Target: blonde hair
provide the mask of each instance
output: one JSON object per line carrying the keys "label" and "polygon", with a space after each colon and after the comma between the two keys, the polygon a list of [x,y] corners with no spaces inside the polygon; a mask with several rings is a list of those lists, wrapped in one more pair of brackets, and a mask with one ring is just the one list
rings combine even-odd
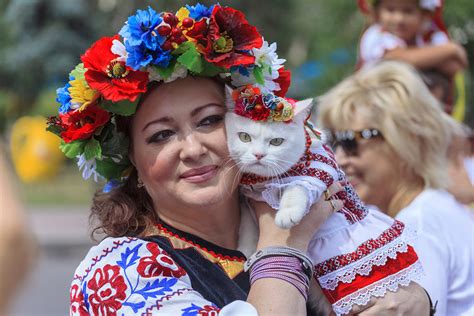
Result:
{"label": "blonde hair", "polygon": [[398,156],[403,164],[409,171],[423,179],[425,187],[438,188],[446,188],[448,180],[446,172],[447,166],[447,150],[453,134],[455,123],[449,116],[442,111],[442,107],[425,85],[415,69],[411,66],[402,62],[390,61],[385,61],[371,67],[363,69],[343,81],[327,93],[319,98],[317,118],[320,126],[333,130],[345,130],[353,120],[356,113],[365,123],[369,123],[371,128],[375,128],[382,132],[385,141]]}

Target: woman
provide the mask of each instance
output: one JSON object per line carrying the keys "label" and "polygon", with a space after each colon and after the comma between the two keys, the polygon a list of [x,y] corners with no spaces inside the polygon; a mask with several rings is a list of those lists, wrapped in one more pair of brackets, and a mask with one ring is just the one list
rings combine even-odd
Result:
{"label": "woman", "polygon": [[443,189],[447,187],[447,151],[452,135],[453,125],[412,67],[398,62],[385,62],[368,69],[364,69],[343,81],[320,99],[318,117],[322,126],[332,131],[335,138],[335,153],[339,163],[360,196],[366,203],[374,205],[383,212],[395,217],[417,231],[418,237],[415,248],[420,257],[426,274],[420,283],[427,289],[433,301],[437,301],[437,315],[472,315],[474,311],[474,288],[472,284],[474,265],[474,247],[472,232],[474,223],[470,213]]}
{"label": "woman", "polygon": [[[313,272],[312,263],[305,253],[311,236],[331,213],[342,208],[341,201],[322,200],[316,203],[303,222],[290,230],[281,230],[274,224],[273,211],[261,204],[255,205],[259,234],[256,253],[247,259],[237,248],[248,236],[241,231],[243,218],[248,215],[238,193],[239,173],[228,157],[222,120],[225,113],[223,79],[237,86],[251,83],[284,96],[289,84],[289,78],[275,52],[275,45],[268,45],[238,10],[217,5],[210,8],[198,5],[181,8],[176,15],[169,12],[158,14],[150,8],[130,17],[118,36],[99,39],[82,57],[83,62],[71,72],[69,84],[58,90],[58,100],[61,104],[59,117],[49,120],[50,130],[63,138],[62,150],[70,157],[77,157],[84,175],[111,180],[103,193],[96,196],[92,209],[98,228],[110,236],[92,249],[77,269],[71,289],[71,314],[169,314],[174,315],[219,314],[306,314],[305,304]],[[377,295],[388,289],[394,291],[380,299],[365,295],[362,307],[354,306],[353,311],[382,312],[388,309],[401,313],[428,313],[427,296],[409,277],[400,281],[397,277],[404,274],[393,259],[394,265],[379,265],[392,268],[396,282],[381,285]],[[328,199],[342,188],[335,182],[326,193]],[[359,301],[345,303],[349,309]],[[118,186],[112,183],[122,180]]]}

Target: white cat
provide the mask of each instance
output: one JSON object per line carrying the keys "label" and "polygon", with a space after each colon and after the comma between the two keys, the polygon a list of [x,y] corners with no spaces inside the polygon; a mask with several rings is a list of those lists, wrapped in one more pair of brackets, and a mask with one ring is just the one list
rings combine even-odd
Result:
{"label": "white cat", "polygon": [[[226,93],[226,105],[230,111],[226,115],[225,122],[230,155],[244,174],[241,182],[244,195],[260,201],[264,201],[277,210],[276,223],[283,228],[289,228],[300,222],[313,203],[318,200],[331,183],[344,179],[342,171],[337,167],[331,150],[316,138],[311,139],[305,128],[305,122],[311,110],[312,103],[310,99],[292,104],[287,100],[268,94],[256,100],[254,91],[247,91],[234,92],[228,87]],[[356,213],[366,211],[357,198],[346,205],[352,208],[357,205]],[[280,111],[288,110],[286,119],[279,117],[276,108],[281,102]],[[347,198],[348,196],[342,192],[336,198]],[[254,107],[258,105],[262,106],[258,113]],[[354,192],[348,187],[349,193]],[[352,211],[346,208],[345,212]],[[274,110],[268,109],[273,106]],[[352,198],[357,197],[350,194]]]}
{"label": "white cat", "polygon": [[[344,182],[344,189],[332,197],[343,201],[344,207],[332,215],[321,226],[310,241],[307,252],[314,264],[314,276],[336,314],[347,314],[354,304],[365,305],[372,296],[380,296],[380,292],[399,284],[406,284],[418,275],[419,264],[415,252],[408,245],[403,224],[379,212],[367,210],[337,165],[331,150],[319,138],[310,138],[305,125],[311,106],[311,100],[298,102],[278,97],[271,93],[262,93],[257,87],[248,86],[238,90],[226,89],[226,103],[229,110],[225,118],[225,122],[230,156],[244,174],[241,179],[241,192],[252,199],[264,201],[277,211],[276,222],[280,227],[288,228],[300,222],[311,206],[334,181]],[[249,220],[249,208],[244,204],[242,211],[239,250],[248,256],[255,250],[257,235],[256,223]],[[410,257],[408,267],[401,269],[395,259],[398,255]],[[310,303],[319,300],[318,308],[326,306],[320,292],[311,294]],[[365,285],[351,283],[358,277],[365,278]],[[378,271],[372,275],[373,266],[378,266]]]}

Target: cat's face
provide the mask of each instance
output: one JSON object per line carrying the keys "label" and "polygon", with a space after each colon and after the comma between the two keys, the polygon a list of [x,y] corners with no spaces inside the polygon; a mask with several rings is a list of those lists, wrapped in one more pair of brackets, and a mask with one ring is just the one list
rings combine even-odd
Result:
{"label": "cat's face", "polygon": [[228,146],[231,157],[237,164],[241,171],[262,176],[274,176],[279,175],[289,170],[300,159],[304,152],[306,142],[304,128],[304,121],[309,112],[311,103],[303,102],[296,105],[295,115],[292,121],[288,123],[282,122],[266,122],[256,121],[239,115],[232,112],[232,101],[228,101],[227,104],[229,111],[226,115],[225,120]]}

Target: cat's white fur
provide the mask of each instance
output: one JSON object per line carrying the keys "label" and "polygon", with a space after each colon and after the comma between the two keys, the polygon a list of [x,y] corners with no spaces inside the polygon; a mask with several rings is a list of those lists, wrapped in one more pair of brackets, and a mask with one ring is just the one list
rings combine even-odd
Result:
{"label": "cat's white fur", "polygon": [[[297,102],[295,106],[295,114],[292,121],[288,123],[282,122],[259,122],[233,113],[234,106],[231,95],[232,90],[227,87],[226,92],[227,107],[229,110],[225,118],[228,146],[231,158],[235,161],[241,171],[265,177],[270,177],[283,174],[296,164],[304,153],[306,140],[305,135],[304,121],[310,112],[312,104],[311,99]],[[276,224],[283,228],[289,228],[300,222],[305,214],[308,198],[306,189],[298,185],[287,187],[281,194],[280,207],[276,215]],[[248,142],[244,142],[238,137],[241,132],[247,133],[252,139]],[[284,138],[283,144],[277,146],[270,144],[271,139]],[[258,159],[259,155],[264,158]]]}

